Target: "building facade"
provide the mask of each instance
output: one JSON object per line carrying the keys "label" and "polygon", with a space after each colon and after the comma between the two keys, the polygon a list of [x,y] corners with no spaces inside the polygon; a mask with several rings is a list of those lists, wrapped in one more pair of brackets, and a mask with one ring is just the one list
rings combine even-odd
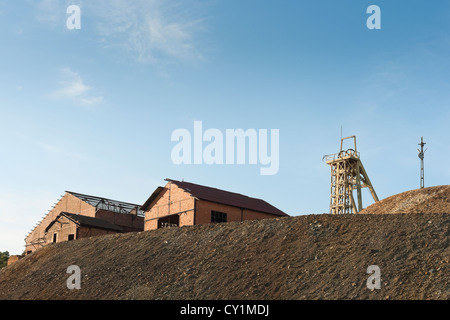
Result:
{"label": "building facade", "polygon": [[140,205],[123,202],[104,198],[67,191],[54,206],[30,232],[25,239],[25,252],[28,254],[50,243],[79,239],[83,237],[122,232],[136,232],[143,231],[144,227],[144,217]]}
{"label": "building facade", "polygon": [[46,237],[45,238],[46,243],[54,243],[79,239],[89,237],[104,235],[115,233],[122,233],[124,229],[109,221],[102,219],[85,216],[78,214],[74,214],[63,212],[58,215],[58,217],[50,223],[45,230]]}
{"label": "building facade", "polygon": [[180,226],[249,220],[274,218],[288,216],[287,214],[266,202],[264,200],[253,198],[240,194],[218,189],[187,182],[166,179],[167,183],[164,187],[158,187],[142,207],[145,214],[144,230],[152,230],[165,227]]}

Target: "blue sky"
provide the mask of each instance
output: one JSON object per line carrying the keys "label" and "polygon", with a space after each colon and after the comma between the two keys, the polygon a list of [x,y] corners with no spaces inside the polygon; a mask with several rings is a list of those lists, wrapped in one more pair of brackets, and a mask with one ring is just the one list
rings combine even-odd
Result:
{"label": "blue sky", "polygon": [[[423,135],[429,149],[425,157],[426,186],[448,184],[450,171],[446,161],[450,156],[449,136],[450,105],[450,3],[443,1],[286,0],[282,1],[192,0],[175,1],[135,0],[62,1],[58,0],[0,0],[0,149],[0,250],[17,254],[22,252],[26,234],[66,190],[141,204],[165,178],[180,179],[262,198],[291,215],[329,212],[330,169],[322,160],[323,155],[338,152],[342,125],[344,136],[356,135],[363,163],[380,198],[419,187],[419,163],[416,146]],[[171,133],[178,128],[192,129],[195,120],[203,122],[204,129],[280,129],[280,167],[277,175],[261,176],[258,165],[174,165],[171,159]],[[368,30],[366,8],[373,3],[381,8],[381,30]],[[81,30],[68,30],[66,8],[74,4],[81,8]],[[362,201],[367,205],[372,201],[366,192]]]}

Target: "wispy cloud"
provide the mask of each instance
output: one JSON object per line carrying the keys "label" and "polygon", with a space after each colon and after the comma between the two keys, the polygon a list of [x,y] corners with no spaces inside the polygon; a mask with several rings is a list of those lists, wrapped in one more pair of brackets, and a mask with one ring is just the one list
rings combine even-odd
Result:
{"label": "wispy cloud", "polygon": [[60,88],[52,92],[47,96],[53,99],[69,101],[85,107],[93,107],[103,102],[103,96],[91,95],[92,87],[85,84],[82,78],[79,73],[73,71],[69,68],[65,68],[61,69],[61,75]]}
{"label": "wispy cloud", "polygon": [[[94,33],[100,45],[107,49],[115,50],[119,49],[140,63],[170,63],[182,61],[195,61],[203,58],[198,42],[198,35],[205,29],[204,24],[205,20],[202,14],[202,4],[195,0],[174,0],[170,1],[158,0],[99,0],[82,3],[80,1],[71,4],[78,4],[81,8],[82,21],[87,20],[94,28],[86,31]],[[65,0],[40,0],[36,5],[36,17],[38,21],[63,29],[67,18],[66,11],[69,2]]]}
{"label": "wispy cloud", "polygon": [[[114,0],[109,2],[104,10],[96,10],[99,14],[99,35],[105,37],[107,45],[116,46],[121,46],[134,54],[136,59],[141,62],[160,62],[201,59],[202,56],[195,44],[195,36],[203,27],[203,21],[195,11],[192,1],[185,1],[181,2],[173,1],[146,0],[136,1]],[[191,10],[185,10],[187,6]]]}
{"label": "wispy cloud", "polygon": [[35,16],[38,21],[49,25],[52,27],[57,27],[62,28],[65,24],[66,8],[70,5],[69,0],[38,0],[40,1],[29,0],[30,5],[34,6],[36,11]]}

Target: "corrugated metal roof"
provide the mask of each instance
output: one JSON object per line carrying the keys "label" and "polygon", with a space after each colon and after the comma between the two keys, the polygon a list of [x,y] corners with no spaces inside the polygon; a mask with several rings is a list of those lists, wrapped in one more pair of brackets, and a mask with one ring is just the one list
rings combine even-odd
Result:
{"label": "corrugated metal roof", "polygon": [[187,192],[196,198],[204,200],[228,205],[241,208],[262,212],[280,216],[288,216],[287,214],[263,200],[246,196],[241,194],[218,189],[187,182],[168,179],[166,181],[173,183]]}

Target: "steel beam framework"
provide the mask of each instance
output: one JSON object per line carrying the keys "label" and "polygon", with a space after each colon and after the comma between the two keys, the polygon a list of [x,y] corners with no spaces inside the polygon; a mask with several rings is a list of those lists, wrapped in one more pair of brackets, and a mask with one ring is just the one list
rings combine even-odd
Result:
{"label": "steel beam framework", "polygon": [[[379,201],[378,197],[360,159],[360,155],[357,151],[356,146],[356,136],[352,136],[341,139],[341,148],[340,153],[323,156],[331,170],[330,214],[347,214],[358,213],[363,209],[361,188],[368,188],[375,202]],[[344,140],[354,138],[354,149],[343,150],[343,144]],[[357,196],[356,202],[353,194],[355,189]]]}
{"label": "steel beam framework", "polygon": [[98,210],[105,210],[118,213],[128,214],[136,209],[136,214],[139,216],[144,216],[144,213],[140,205],[136,204],[119,201],[93,196],[77,193],[69,191],[65,191],[71,194],[76,197],[94,206]]}

